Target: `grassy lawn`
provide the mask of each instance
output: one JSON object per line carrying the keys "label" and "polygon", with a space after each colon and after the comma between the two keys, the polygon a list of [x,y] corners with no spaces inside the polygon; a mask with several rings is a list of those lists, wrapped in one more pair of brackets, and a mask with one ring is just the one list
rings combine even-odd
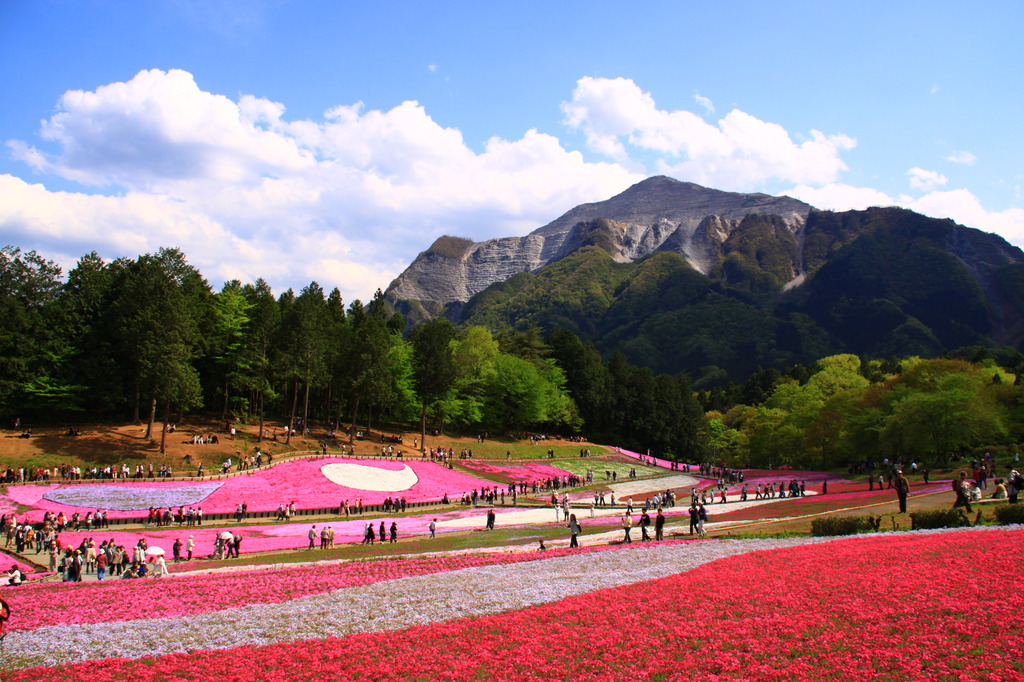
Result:
{"label": "grassy lawn", "polygon": [[[560,468],[577,475],[584,476],[587,470],[592,470],[594,474],[594,484],[621,482],[629,480],[629,471],[634,468],[638,477],[661,475],[668,473],[663,469],[641,465],[634,460],[633,463],[612,459],[579,458],[575,459],[557,459],[548,461],[551,465]],[[617,473],[617,480],[605,479],[605,471]]]}
{"label": "grassy lawn", "polygon": [[245,555],[236,560],[212,561],[191,561],[188,570],[244,565],[270,565],[332,560],[384,560],[437,552],[487,550],[494,547],[521,546],[525,550],[536,549],[539,540],[567,539],[568,535],[561,523],[529,527],[507,528],[497,528],[493,531],[477,530],[452,532],[440,534],[434,539],[424,536],[401,538],[395,543],[377,543],[373,545],[353,544],[338,545],[330,550],[294,550]]}
{"label": "grassy lawn", "polygon": [[592,456],[611,454],[613,450],[586,443],[580,444],[555,444],[542,441],[534,446],[528,441],[500,441],[488,440],[483,443],[461,441],[447,443],[444,438],[434,439],[428,438],[428,447],[443,447],[454,450],[457,458],[464,448],[472,451],[474,460],[505,460],[509,452],[512,460],[549,460],[548,451],[553,450],[556,459],[579,459],[580,449],[590,448]]}

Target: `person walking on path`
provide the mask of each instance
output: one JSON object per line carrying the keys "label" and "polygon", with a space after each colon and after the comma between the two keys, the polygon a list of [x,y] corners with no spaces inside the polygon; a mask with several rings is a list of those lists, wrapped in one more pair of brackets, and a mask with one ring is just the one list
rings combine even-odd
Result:
{"label": "person walking on path", "polygon": [[570,532],[571,538],[569,548],[578,548],[578,535],[581,531],[581,527],[578,522],[575,514],[570,514],[569,521],[567,526]]}
{"label": "person walking on path", "polygon": [[623,543],[631,543],[630,531],[633,525],[633,521],[630,512],[627,510],[624,514],[621,521],[624,532],[624,536]]}
{"label": "person walking on path", "polygon": [[436,523],[437,519],[435,518],[430,522],[429,526],[430,536],[431,538],[435,538],[436,532]]}
{"label": "person walking on path", "polygon": [[702,538],[706,536],[706,532],[704,528],[704,525],[707,520],[707,513],[703,504],[699,504],[697,511],[697,535]]}
{"label": "person walking on path", "polygon": [[655,541],[664,541],[664,535],[665,517],[661,509],[659,507],[655,520]]}
{"label": "person walking on path", "polygon": [[904,476],[903,471],[898,469],[894,486],[898,497],[900,513],[907,513],[907,499],[910,488],[909,482]]}
{"label": "person walking on path", "polygon": [[968,513],[973,512],[970,502],[969,494],[967,488],[966,472],[961,472],[958,478],[952,480],[952,487],[956,495],[956,499],[954,503],[953,508],[965,507]]}
{"label": "person walking on path", "polygon": [[1008,472],[1006,486],[1008,499],[1011,504],[1018,504],[1018,494],[1024,489],[1024,477],[1011,465],[1007,465]]}
{"label": "person walking on path", "polygon": [[312,550],[315,546],[315,542],[318,536],[318,533],[315,525],[312,525],[310,529],[307,534],[308,542],[308,550]]}

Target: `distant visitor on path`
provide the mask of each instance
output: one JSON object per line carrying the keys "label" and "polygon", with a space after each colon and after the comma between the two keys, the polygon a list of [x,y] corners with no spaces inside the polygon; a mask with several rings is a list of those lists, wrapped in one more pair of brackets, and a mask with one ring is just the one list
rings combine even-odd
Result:
{"label": "distant visitor on path", "polygon": [[1006,488],[1009,501],[1012,504],[1018,504],[1018,495],[1024,488],[1024,477],[1011,465],[1007,465],[1008,474],[1006,481]]}
{"label": "distant visitor on path", "polygon": [[578,548],[578,536],[581,531],[581,527],[578,522],[575,514],[570,514],[568,526],[571,538],[569,548]]}
{"label": "distant visitor on path", "polygon": [[897,493],[899,504],[899,509],[900,513],[907,513],[907,499],[910,487],[909,482],[904,476],[902,470],[898,470],[894,486]]}
{"label": "distant visitor on path", "polygon": [[952,480],[952,487],[955,493],[956,497],[953,508],[965,507],[967,512],[970,513],[973,511],[970,503],[970,495],[967,487],[968,485],[965,472],[961,472],[958,478]]}

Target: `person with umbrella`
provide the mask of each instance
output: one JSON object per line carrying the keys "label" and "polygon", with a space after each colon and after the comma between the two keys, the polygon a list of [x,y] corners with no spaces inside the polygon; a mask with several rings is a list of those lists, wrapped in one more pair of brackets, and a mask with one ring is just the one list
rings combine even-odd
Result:
{"label": "person with umbrella", "polygon": [[223,531],[218,535],[219,553],[224,558],[230,558],[232,554],[233,536],[232,532],[228,531]]}
{"label": "person with umbrella", "polygon": [[153,562],[155,566],[155,571],[157,576],[161,577],[170,575],[164,557],[165,552],[161,547],[153,547],[147,548],[146,555],[154,557]]}

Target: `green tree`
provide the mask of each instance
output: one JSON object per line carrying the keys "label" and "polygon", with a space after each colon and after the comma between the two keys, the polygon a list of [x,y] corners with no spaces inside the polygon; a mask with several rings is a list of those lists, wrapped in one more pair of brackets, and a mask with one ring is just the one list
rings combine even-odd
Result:
{"label": "green tree", "polygon": [[882,443],[892,455],[908,456],[941,464],[950,453],[957,455],[982,442],[997,442],[1006,436],[1005,416],[993,397],[983,376],[975,368],[965,364],[962,371],[937,376],[927,390],[899,391],[881,434]]}
{"label": "green tree", "polygon": [[164,404],[164,427],[159,450],[164,452],[167,425],[172,403],[184,411],[201,404],[200,381],[192,361],[202,352],[204,340],[199,330],[208,328],[212,313],[212,292],[197,271],[189,265],[181,252],[175,249],[161,249],[158,253],[141,256],[135,261],[122,263],[113,285],[114,299],[109,309],[111,325],[119,342],[119,354],[125,359],[130,383],[134,388],[133,410],[135,421],[139,420],[139,400],[145,398],[150,403],[146,435],[152,442],[157,403]]}
{"label": "green tree", "polygon": [[71,389],[61,385],[59,377],[61,363],[66,359],[66,347],[57,328],[53,313],[61,285],[61,269],[55,263],[46,260],[34,251],[24,253],[16,247],[6,246],[0,249],[0,370],[0,409],[9,414],[17,407],[50,407],[55,402],[71,399]]}
{"label": "green tree", "polygon": [[502,353],[493,359],[493,372],[485,378],[485,393],[486,399],[484,411],[485,422],[507,433],[519,430],[543,421],[545,417],[543,400],[547,389],[546,383],[534,364],[520,357]]}
{"label": "green tree", "polygon": [[251,354],[247,341],[247,335],[251,320],[249,316],[254,304],[247,299],[241,283],[237,279],[225,284],[220,292],[213,296],[214,325],[211,331],[214,359],[221,371],[223,397],[221,419],[227,419],[231,394],[231,389],[245,386],[244,377],[250,368]]}
{"label": "green tree", "polygon": [[453,388],[438,407],[448,421],[462,428],[469,428],[480,425],[484,420],[485,388],[489,377],[494,371],[494,361],[500,353],[498,343],[485,327],[473,325],[462,329],[450,344],[456,372]]}
{"label": "green tree", "polygon": [[283,334],[281,349],[282,365],[292,381],[292,405],[289,418],[289,429],[285,442],[289,442],[295,426],[297,402],[300,382],[304,387],[303,398],[303,434],[308,430],[309,393],[311,385],[325,385],[327,378],[328,338],[329,321],[327,315],[326,301],[323,290],[315,281],[303,289],[290,305],[284,307],[282,328]]}
{"label": "green tree", "polygon": [[257,441],[262,442],[265,426],[265,409],[267,398],[275,398],[272,379],[271,362],[273,351],[273,343],[280,325],[280,309],[267,282],[261,278],[254,283],[243,287],[243,292],[248,303],[250,320],[246,335],[247,341],[245,358],[240,365],[244,370],[240,379],[242,383],[251,392],[250,406],[256,405],[258,419],[258,430]]}
{"label": "green tree", "polygon": [[446,318],[436,318],[415,328],[409,338],[413,350],[414,386],[420,402],[420,443],[422,448],[426,449],[426,419],[428,406],[445,398],[454,387],[457,376],[457,370],[451,344],[455,338],[455,329]]}

